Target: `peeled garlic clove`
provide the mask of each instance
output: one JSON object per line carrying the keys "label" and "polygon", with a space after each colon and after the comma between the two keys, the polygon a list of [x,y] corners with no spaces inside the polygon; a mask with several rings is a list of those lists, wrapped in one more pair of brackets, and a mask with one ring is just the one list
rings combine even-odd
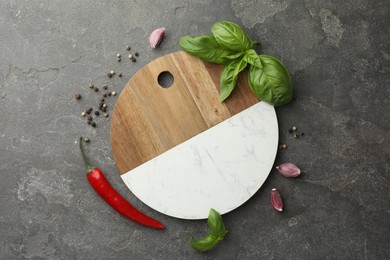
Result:
{"label": "peeled garlic clove", "polygon": [[150,34],[149,39],[150,44],[151,48],[155,48],[159,46],[159,45],[163,39],[165,34],[165,28],[160,28],[156,29]]}
{"label": "peeled garlic clove", "polygon": [[271,192],[271,203],[274,208],[278,211],[283,211],[283,202],[279,192],[274,187]]}
{"label": "peeled garlic clove", "polygon": [[294,164],[292,163],[285,163],[276,167],[277,170],[285,177],[296,177],[300,175],[301,174],[301,170]]}

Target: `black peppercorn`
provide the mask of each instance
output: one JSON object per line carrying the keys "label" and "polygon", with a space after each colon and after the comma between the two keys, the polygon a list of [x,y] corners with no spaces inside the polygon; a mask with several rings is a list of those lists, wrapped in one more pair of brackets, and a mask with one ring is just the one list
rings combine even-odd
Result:
{"label": "black peppercorn", "polygon": [[97,92],[100,90],[96,87],[94,87],[94,91]]}
{"label": "black peppercorn", "polygon": [[109,73],[106,75],[110,78],[112,78],[112,75],[113,74]]}
{"label": "black peppercorn", "polygon": [[131,59],[132,62],[136,62],[136,60],[134,57],[132,58]]}
{"label": "black peppercorn", "polygon": [[289,133],[293,133],[293,129],[291,128],[289,128],[288,131]]}
{"label": "black peppercorn", "polygon": [[95,128],[96,127],[96,123],[94,121],[93,123],[92,121],[91,126]]}
{"label": "black peppercorn", "polygon": [[122,73],[118,73],[118,77],[122,77]]}
{"label": "black peppercorn", "polygon": [[126,50],[129,50],[127,51],[131,50],[131,47],[130,46],[126,46]]}
{"label": "black peppercorn", "polygon": [[81,95],[78,93],[75,94],[75,99],[80,100],[81,99]]}
{"label": "black peppercorn", "polygon": [[133,54],[137,57],[140,55],[138,54],[140,53],[136,52]]}
{"label": "black peppercorn", "polygon": [[100,112],[99,114],[99,111],[95,111],[94,114],[97,116],[99,116]]}
{"label": "black peppercorn", "polygon": [[108,86],[107,85],[103,85],[103,89],[106,90],[107,90]]}
{"label": "black peppercorn", "polygon": [[92,108],[90,108],[86,110],[86,114],[90,114],[92,112]]}

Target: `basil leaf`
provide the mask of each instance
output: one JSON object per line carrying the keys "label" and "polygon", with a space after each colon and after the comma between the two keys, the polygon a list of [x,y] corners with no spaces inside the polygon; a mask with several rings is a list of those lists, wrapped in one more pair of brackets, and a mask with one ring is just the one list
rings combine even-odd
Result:
{"label": "basil leaf", "polygon": [[210,250],[216,246],[224,237],[228,232],[226,229],[221,216],[218,212],[211,208],[209,213],[208,220],[208,224],[211,230],[212,231],[208,233],[208,235],[198,240],[194,240],[192,236],[190,236],[189,242],[193,248],[201,252],[205,252]]}
{"label": "basil leaf", "polygon": [[226,235],[227,231],[225,227],[221,216],[216,210],[212,209],[211,208],[208,217],[208,224],[213,234],[219,237],[223,237],[222,238]]}
{"label": "basil leaf", "polygon": [[286,104],[291,101],[292,97],[292,87],[291,78],[289,73],[287,69],[280,60],[274,57],[266,55],[260,55],[259,57],[263,66],[262,68],[257,67],[252,65],[249,69],[249,73],[248,78],[249,84],[256,97],[262,100],[275,106],[280,106]]}
{"label": "basil leaf", "polygon": [[203,36],[184,36],[180,38],[179,44],[182,49],[188,53],[206,61],[219,64],[224,64],[230,61],[228,57],[237,53],[233,51],[219,45],[215,39],[212,35],[205,35]]}
{"label": "basil leaf", "polygon": [[232,22],[222,21],[223,22],[218,22],[214,24],[211,28],[211,30],[217,42],[222,46],[228,49],[235,51],[244,51],[248,49],[252,48],[253,44],[252,40],[249,37],[242,29],[240,26]]}
{"label": "basil leaf", "polygon": [[244,58],[246,62],[256,67],[262,68],[263,67],[261,63],[260,57],[259,56],[254,49],[250,49],[246,51]]}
{"label": "basil leaf", "polygon": [[216,236],[211,233],[208,234],[208,235],[198,240],[194,240],[192,236],[190,238],[189,242],[193,248],[197,250],[197,251],[204,252],[208,251],[212,249],[218,244],[220,240]]}
{"label": "basil leaf", "polygon": [[233,60],[227,64],[223,66],[220,79],[220,101],[222,102],[230,95],[234,88],[236,84],[237,79],[240,72],[246,67],[247,63],[244,59],[240,59],[242,60]]}
{"label": "basil leaf", "polygon": [[234,54],[226,56],[228,59],[236,59],[241,57],[245,55],[246,52],[244,51],[240,51],[242,52],[238,52]]}

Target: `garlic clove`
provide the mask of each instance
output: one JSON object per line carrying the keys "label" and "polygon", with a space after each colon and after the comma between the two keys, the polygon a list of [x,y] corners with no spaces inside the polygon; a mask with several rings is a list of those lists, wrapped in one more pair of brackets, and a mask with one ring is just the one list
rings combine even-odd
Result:
{"label": "garlic clove", "polygon": [[271,192],[271,203],[274,208],[278,211],[283,211],[283,202],[281,197],[280,194],[277,189],[273,188]]}
{"label": "garlic clove", "polygon": [[301,174],[301,170],[294,164],[292,163],[285,163],[276,167],[277,170],[285,177],[296,177],[300,175]]}
{"label": "garlic clove", "polygon": [[150,34],[149,39],[150,44],[151,48],[155,48],[159,46],[165,35],[165,28],[160,28],[156,29]]}

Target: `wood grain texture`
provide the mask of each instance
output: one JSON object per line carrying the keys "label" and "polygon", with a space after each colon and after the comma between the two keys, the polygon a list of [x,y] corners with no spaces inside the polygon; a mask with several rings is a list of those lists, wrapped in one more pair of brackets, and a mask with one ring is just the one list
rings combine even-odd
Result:
{"label": "wood grain texture", "polygon": [[[240,74],[236,88],[228,99],[223,104],[219,100],[219,82],[221,66],[216,64],[206,63],[197,58],[182,52],[175,52],[159,58],[151,62],[135,74],[126,85],[119,97],[114,109],[111,126],[111,142],[114,158],[120,173],[123,174],[149,160],[181,143],[253,105],[259,101],[252,93],[248,85],[246,71]],[[170,72],[174,78],[173,84],[168,88],[164,88],[159,85],[157,79],[160,73],[166,71]]]}

